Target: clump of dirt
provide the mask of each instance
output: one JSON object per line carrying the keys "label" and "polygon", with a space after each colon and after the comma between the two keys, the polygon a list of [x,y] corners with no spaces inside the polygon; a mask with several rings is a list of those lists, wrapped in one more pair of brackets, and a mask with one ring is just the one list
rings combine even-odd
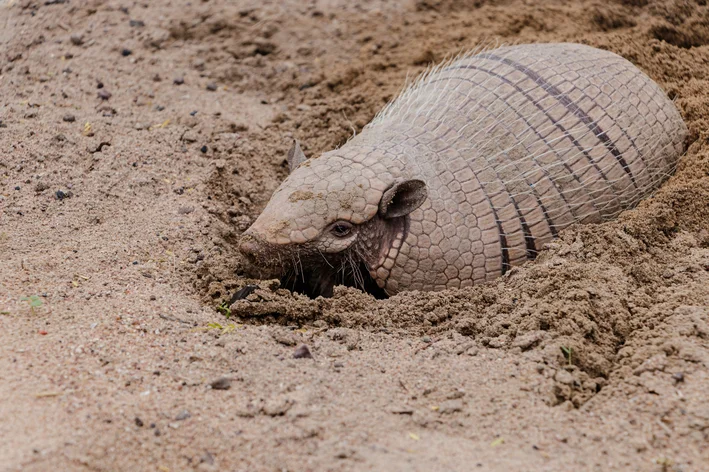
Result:
{"label": "clump of dirt", "polygon": [[709,44],[709,6],[704,2],[653,2],[648,5],[650,13],[657,19],[650,28],[650,33],[653,37],[682,48],[688,48],[701,46]]}

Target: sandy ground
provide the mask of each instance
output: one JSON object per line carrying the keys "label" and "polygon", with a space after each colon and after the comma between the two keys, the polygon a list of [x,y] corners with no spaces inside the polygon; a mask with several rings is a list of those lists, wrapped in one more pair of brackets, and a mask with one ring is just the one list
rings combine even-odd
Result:
{"label": "sandy ground", "polygon": [[[578,470],[709,471],[709,26],[709,8],[704,1],[643,0],[603,2],[417,0],[399,2],[330,0],[262,2],[215,0],[175,1],[0,0],[0,471],[93,470],[179,471],[186,470]],[[406,293],[381,302],[352,289],[340,289],[332,300],[312,300],[261,285],[260,302],[236,302],[229,320],[215,308],[248,282],[235,243],[285,175],[284,157],[293,137],[301,139],[309,156],[337,146],[363,127],[405,82],[429,63],[485,42],[582,42],[617,52],[641,67],[675,99],[691,130],[690,144],[675,176],[655,196],[610,224],[572,228],[536,261],[492,283],[469,290],[432,294]],[[313,358],[293,358],[299,345],[308,344]]]}

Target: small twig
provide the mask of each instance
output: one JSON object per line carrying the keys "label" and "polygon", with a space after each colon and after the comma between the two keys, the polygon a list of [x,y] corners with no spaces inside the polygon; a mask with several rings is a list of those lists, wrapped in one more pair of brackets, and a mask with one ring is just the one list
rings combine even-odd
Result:
{"label": "small twig", "polygon": [[90,152],[88,153],[94,154],[102,151],[102,149],[106,146],[111,146],[111,142],[103,141],[96,147],[92,149],[88,148],[86,149]]}
{"label": "small twig", "polygon": [[656,423],[663,429],[667,432],[668,435],[672,435],[672,430],[667,426],[660,421],[662,420],[656,419]]}

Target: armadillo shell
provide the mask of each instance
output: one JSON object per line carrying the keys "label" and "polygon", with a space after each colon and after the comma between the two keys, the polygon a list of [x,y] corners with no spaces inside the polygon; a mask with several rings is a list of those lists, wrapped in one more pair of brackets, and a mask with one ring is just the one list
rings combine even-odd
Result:
{"label": "armadillo shell", "polygon": [[372,146],[402,146],[415,150],[415,160],[395,164],[416,167],[410,174],[427,182],[429,197],[422,207],[410,214],[406,241],[377,277],[389,294],[404,289],[432,290],[473,285],[502,275],[513,265],[535,257],[542,246],[570,224],[602,222],[633,206],[657,188],[673,172],[686,143],[687,129],[675,106],[658,85],[627,60],[615,54],[579,44],[534,44],[499,48],[465,56],[432,69],[387,106],[355,141]]}

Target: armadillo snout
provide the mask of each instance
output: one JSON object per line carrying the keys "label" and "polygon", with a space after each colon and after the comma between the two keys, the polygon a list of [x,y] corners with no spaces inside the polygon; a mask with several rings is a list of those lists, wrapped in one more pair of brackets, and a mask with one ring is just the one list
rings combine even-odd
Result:
{"label": "armadillo snout", "polygon": [[242,235],[238,245],[238,249],[248,262],[244,268],[246,272],[257,278],[277,278],[283,275],[285,269],[282,265],[278,250],[257,235],[248,231]]}
{"label": "armadillo snout", "polygon": [[247,233],[242,236],[238,247],[240,252],[252,262],[255,262],[261,258],[262,258],[264,251],[264,244],[262,243],[255,237],[251,234]]}

